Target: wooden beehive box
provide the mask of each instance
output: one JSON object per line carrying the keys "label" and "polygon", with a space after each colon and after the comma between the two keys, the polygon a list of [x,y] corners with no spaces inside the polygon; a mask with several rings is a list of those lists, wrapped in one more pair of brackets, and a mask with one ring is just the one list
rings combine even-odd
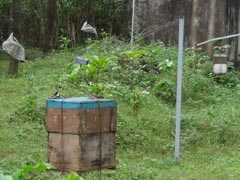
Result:
{"label": "wooden beehive box", "polygon": [[115,138],[116,130],[116,123],[117,105],[115,101],[103,99],[93,99],[85,97],[80,98],[54,99],[49,99],[47,102],[47,112],[46,125],[49,133],[48,140],[48,161],[61,171],[85,171],[103,168],[115,168],[116,164],[116,136]]}

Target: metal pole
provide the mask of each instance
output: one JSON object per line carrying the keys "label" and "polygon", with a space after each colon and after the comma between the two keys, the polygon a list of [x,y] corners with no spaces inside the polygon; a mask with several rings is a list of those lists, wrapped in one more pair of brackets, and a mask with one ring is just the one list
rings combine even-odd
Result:
{"label": "metal pole", "polygon": [[231,38],[240,37],[240,33],[239,33],[237,34],[236,34],[225,36],[212,39],[199,43],[196,45],[198,47],[209,43],[221,40],[230,39]]}
{"label": "metal pole", "polygon": [[[238,29],[240,32],[240,10],[239,8],[238,19],[239,19],[238,22]],[[238,39],[238,54],[240,54],[240,36]]]}
{"label": "metal pole", "polygon": [[133,0],[132,3],[132,23],[131,27],[132,25],[131,30],[131,47],[133,47],[134,39],[134,32],[135,18],[135,0]]}
{"label": "metal pole", "polygon": [[182,89],[183,71],[184,52],[184,18],[180,18],[179,23],[179,32],[178,51],[178,59],[177,78],[177,86],[176,105],[176,121],[175,140],[175,157],[176,161],[179,161],[180,159],[180,146],[181,128],[181,112],[182,94]]}

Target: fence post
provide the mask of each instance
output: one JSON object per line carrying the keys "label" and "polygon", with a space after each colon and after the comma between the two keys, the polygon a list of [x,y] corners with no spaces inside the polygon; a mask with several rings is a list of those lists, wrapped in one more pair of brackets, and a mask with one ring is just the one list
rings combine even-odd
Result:
{"label": "fence post", "polygon": [[175,139],[175,160],[178,161],[180,160],[180,151],[181,145],[180,147],[181,129],[181,115],[182,97],[182,88],[183,74],[183,70],[184,52],[184,19],[182,16],[179,20],[179,31],[178,50],[178,59],[177,78],[177,86],[176,105],[176,120]]}
{"label": "fence post", "polygon": [[18,73],[18,67],[19,63],[18,60],[14,59],[15,58],[10,57],[9,64],[8,74],[14,76],[16,76]]}

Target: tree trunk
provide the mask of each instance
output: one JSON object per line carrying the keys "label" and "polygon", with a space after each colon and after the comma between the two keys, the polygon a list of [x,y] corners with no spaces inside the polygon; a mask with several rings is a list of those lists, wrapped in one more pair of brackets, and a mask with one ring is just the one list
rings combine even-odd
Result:
{"label": "tree trunk", "polygon": [[72,22],[71,25],[71,34],[72,46],[73,48],[76,44],[76,30],[74,22]]}
{"label": "tree trunk", "polygon": [[45,49],[44,47],[45,52],[46,52],[54,48],[56,48],[57,32],[57,0],[48,0],[47,15],[47,24],[45,44]]}
{"label": "tree trunk", "polygon": [[[10,33],[14,32],[14,28],[16,13],[17,6],[19,2],[18,0],[17,3],[12,2],[9,10],[9,20],[10,18],[9,33]],[[13,58],[9,56],[9,61],[10,59],[9,63],[8,74],[12,76],[16,76],[18,72],[18,61]]]}
{"label": "tree trunk", "polygon": [[9,8],[9,22],[8,33],[10,34],[14,31],[14,27],[13,29],[14,25],[14,13],[15,7],[13,2],[12,2]]}
{"label": "tree trunk", "polygon": [[[41,17],[40,22],[40,33],[41,37],[44,37],[45,35],[46,30],[44,29],[46,29],[45,26],[45,21],[43,17]],[[40,38],[40,40],[39,44],[40,42],[39,46],[43,49],[45,48],[45,39],[44,38]]]}
{"label": "tree trunk", "polygon": [[[227,34],[235,34],[239,32],[238,26],[239,26],[238,12],[239,10],[239,1],[237,0],[227,0],[227,18],[226,24]],[[238,56],[237,58],[238,50],[238,39],[236,38],[231,38],[233,39],[229,39],[228,42],[231,46],[230,59],[230,61],[234,62],[235,67],[237,68],[239,67]]]}
{"label": "tree trunk", "polygon": [[192,4],[193,3],[192,7],[193,5],[192,12],[192,18],[191,33],[191,46],[195,46],[197,44],[198,40],[197,38],[199,26],[200,26],[200,18],[198,13],[198,9],[200,4],[200,0],[193,0]]}
{"label": "tree trunk", "polygon": [[[210,3],[210,11],[209,9],[210,13],[209,21],[208,30],[208,39],[210,39],[214,38],[215,34],[215,24],[216,8],[216,0],[211,0]],[[208,53],[210,57],[213,55],[213,43],[209,43],[208,46]]]}

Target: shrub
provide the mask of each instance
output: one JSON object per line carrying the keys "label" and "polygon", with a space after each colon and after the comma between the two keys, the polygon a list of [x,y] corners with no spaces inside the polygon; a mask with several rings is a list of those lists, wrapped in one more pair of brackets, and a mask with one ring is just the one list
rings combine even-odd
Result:
{"label": "shrub", "polygon": [[24,104],[21,105],[15,112],[10,115],[10,121],[13,122],[37,122],[42,123],[44,118],[43,119],[44,115],[43,116],[44,111],[43,107],[38,107],[37,102],[37,97],[33,95],[28,95],[30,96],[25,97]]}
{"label": "shrub", "polygon": [[232,71],[230,72],[227,73],[227,74],[219,76],[214,76],[214,80],[219,84],[227,88],[233,88],[237,86],[240,82],[240,77],[238,72]]}
{"label": "shrub", "polygon": [[175,102],[176,94],[175,96],[176,92],[175,90],[176,84],[175,86],[174,82],[167,80],[164,80],[157,82],[154,88],[153,89],[154,93],[157,97],[161,97],[164,100],[171,103]]}

